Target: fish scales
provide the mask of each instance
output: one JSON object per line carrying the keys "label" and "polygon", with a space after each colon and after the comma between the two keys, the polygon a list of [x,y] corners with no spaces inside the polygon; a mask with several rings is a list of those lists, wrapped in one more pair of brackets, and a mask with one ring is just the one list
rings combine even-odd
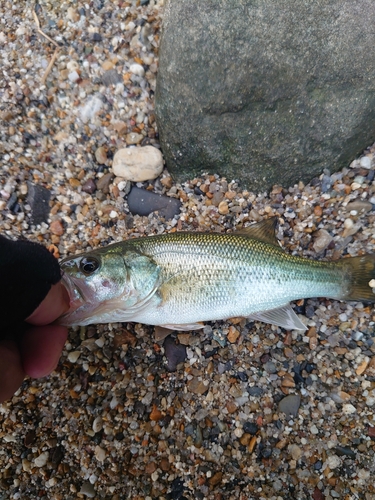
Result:
{"label": "fish scales", "polygon": [[60,318],[60,323],[70,325],[96,323],[133,321],[185,330],[202,327],[201,322],[224,319],[236,316],[250,317],[288,328],[305,329],[304,325],[291,309],[289,302],[296,299],[321,296],[343,300],[364,300],[373,302],[375,296],[371,287],[375,277],[375,255],[368,255],[344,259],[334,262],[316,261],[286,254],[280,247],[274,233],[275,219],[269,219],[238,232],[230,233],[173,233],[128,240],[62,260],[63,280],[71,299],[71,306],[68,312]]}
{"label": "fish scales", "polygon": [[237,316],[247,316],[254,312],[276,308],[289,301],[308,296],[336,296],[340,294],[342,283],[342,277],[330,263],[306,260],[286,254],[278,247],[237,234],[197,233],[174,233],[170,235],[162,235],[151,238],[142,238],[132,241],[134,246],[153,259],[161,269],[162,279],[161,293],[163,301],[159,308],[142,313],[145,322],[165,322],[163,315],[170,317],[172,313],[184,323],[189,323],[198,317],[204,322],[216,317],[227,318]]}

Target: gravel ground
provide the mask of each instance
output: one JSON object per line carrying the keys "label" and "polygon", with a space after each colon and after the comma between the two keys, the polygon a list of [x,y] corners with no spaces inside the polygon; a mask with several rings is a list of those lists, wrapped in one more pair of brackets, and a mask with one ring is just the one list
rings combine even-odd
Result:
{"label": "gravel ground", "polygon": [[[138,324],[111,324],[72,329],[57,370],[44,380],[27,380],[11,401],[0,406],[0,499],[207,499],[367,499],[374,499],[375,447],[375,312],[366,304],[312,299],[295,303],[295,310],[306,317],[308,331],[303,333],[243,320],[207,324],[202,332],[174,333],[166,338],[152,327]],[[1,65],[0,98],[0,231],[12,238],[23,236],[43,243],[61,257],[126,238],[185,229],[226,231],[272,215],[279,215],[279,238],[287,252],[312,258],[329,259],[375,251],[375,146],[343,171],[332,175],[327,171],[309,184],[286,189],[276,185],[270,193],[255,194],[231,180],[207,174],[178,186],[165,170],[156,180],[136,185],[181,201],[181,210],[170,219],[153,212],[146,216],[131,214],[127,200],[130,183],[111,174],[112,157],[119,148],[132,144],[159,146],[152,107],[163,0],[74,3],[43,0],[39,3],[1,1],[0,42]]]}

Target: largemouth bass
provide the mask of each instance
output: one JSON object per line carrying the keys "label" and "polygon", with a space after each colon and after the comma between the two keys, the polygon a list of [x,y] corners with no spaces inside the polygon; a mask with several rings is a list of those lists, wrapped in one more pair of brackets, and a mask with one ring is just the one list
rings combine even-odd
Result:
{"label": "largemouth bass", "polygon": [[95,323],[120,322],[137,322],[180,330],[203,328],[202,322],[226,319],[233,317],[248,317],[291,329],[306,329],[304,325],[290,306],[290,301],[303,298],[322,297],[343,300],[368,301],[374,302],[375,254],[346,258],[334,262],[316,261],[286,254],[280,246],[275,234],[276,218],[271,218],[232,234],[210,233],[172,233],[128,240],[62,260],[63,281],[70,295],[71,307],[58,321],[65,325],[85,325]]}

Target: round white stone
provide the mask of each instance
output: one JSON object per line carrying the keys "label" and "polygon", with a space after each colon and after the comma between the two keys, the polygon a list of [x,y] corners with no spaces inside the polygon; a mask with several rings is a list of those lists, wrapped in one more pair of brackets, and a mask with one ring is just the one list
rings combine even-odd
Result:
{"label": "round white stone", "polygon": [[138,76],[143,77],[145,73],[145,71],[142,65],[135,63],[131,65],[129,69],[131,73]]}
{"label": "round white stone", "polygon": [[368,156],[363,156],[360,160],[360,166],[367,169],[371,169],[371,158]]}
{"label": "round white stone", "polygon": [[163,158],[161,152],[156,148],[152,146],[146,146],[142,147],[134,147],[119,149],[114,156],[112,168],[114,175],[133,182],[141,182],[157,178],[163,172]]}

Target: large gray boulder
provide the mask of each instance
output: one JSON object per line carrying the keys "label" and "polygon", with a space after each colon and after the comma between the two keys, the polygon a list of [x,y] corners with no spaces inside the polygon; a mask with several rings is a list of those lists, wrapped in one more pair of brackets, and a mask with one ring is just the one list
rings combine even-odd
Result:
{"label": "large gray boulder", "polygon": [[308,181],[326,168],[335,171],[346,165],[375,139],[375,0],[167,0],[160,50],[160,62],[156,93],[156,114],[162,149],[168,168],[178,180],[191,178],[203,171],[225,175],[230,180],[235,178],[254,190],[262,190],[278,183],[288,186],[299,180]]}

